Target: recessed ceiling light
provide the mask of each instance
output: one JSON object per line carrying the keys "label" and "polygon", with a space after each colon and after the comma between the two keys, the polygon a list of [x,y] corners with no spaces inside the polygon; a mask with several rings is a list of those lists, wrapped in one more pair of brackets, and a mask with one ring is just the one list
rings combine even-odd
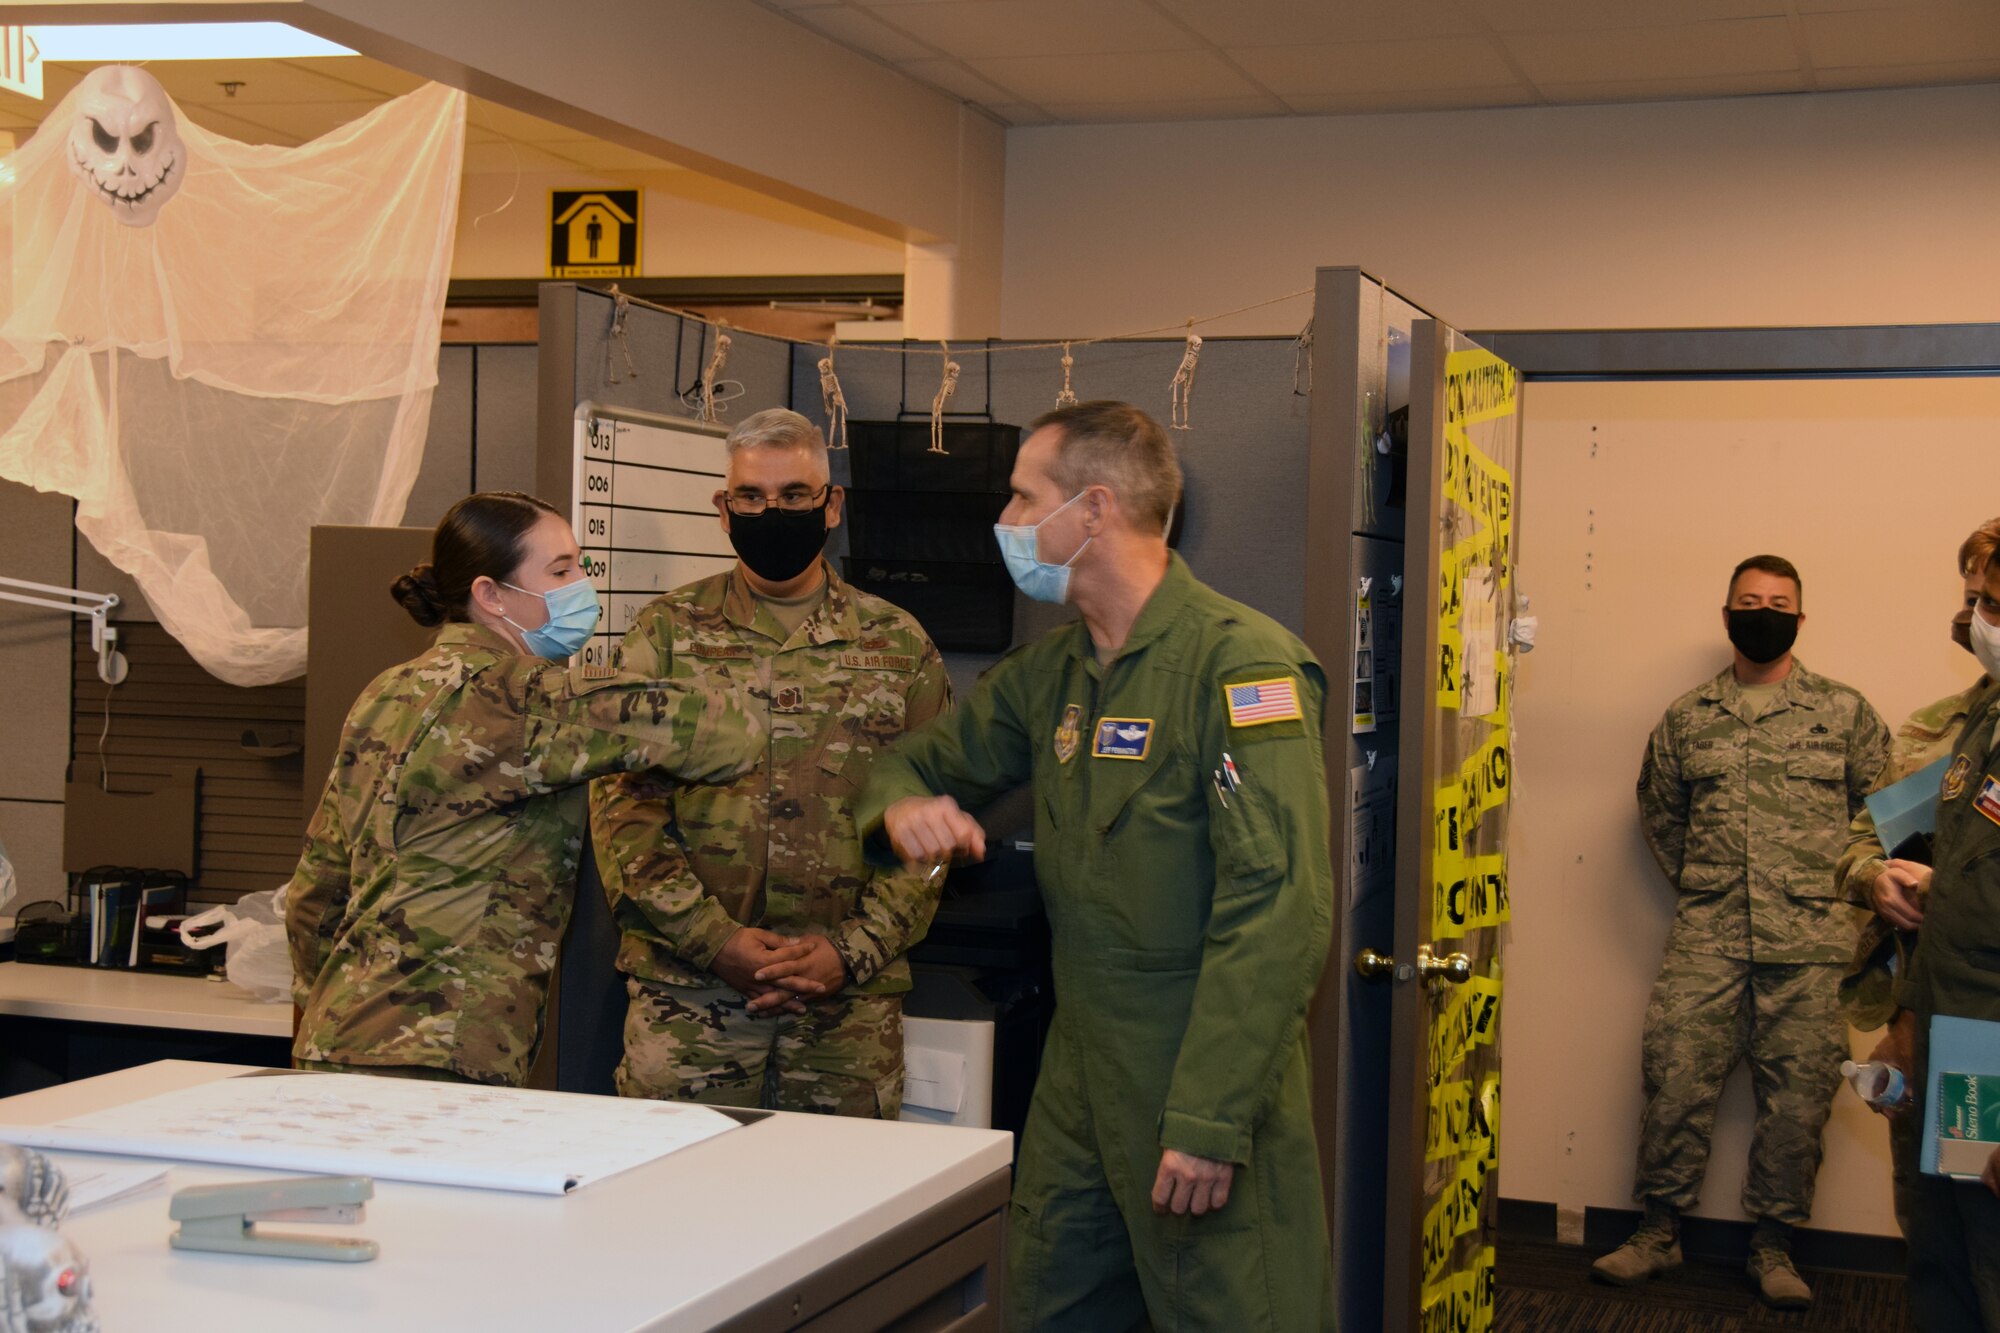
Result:
{"label": "recessed ceiling light", "polygon": [[212,23],[105,25],[37,25],[29,29],[45,62],[99,63],[162,60],[271,59],[357,55],[355,51],[280,22],[228,22]]}

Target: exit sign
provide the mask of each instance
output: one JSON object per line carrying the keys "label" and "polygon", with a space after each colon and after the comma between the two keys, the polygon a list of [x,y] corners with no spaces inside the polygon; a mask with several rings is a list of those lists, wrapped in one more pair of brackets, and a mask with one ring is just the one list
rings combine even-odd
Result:
{"label": "exit sign", "polygon": [[0,87],[39,100],[43,97],[43,65],[34,29],[16,26],[0,27]]}

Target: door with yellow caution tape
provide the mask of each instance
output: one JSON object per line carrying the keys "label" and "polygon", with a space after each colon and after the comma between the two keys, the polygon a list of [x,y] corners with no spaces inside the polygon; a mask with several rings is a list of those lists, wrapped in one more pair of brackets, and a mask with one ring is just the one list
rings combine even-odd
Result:
{"label": "door with yellow caution tape", "polygon": [[1407,687],[1402,719],[1395,957],[1414,965],[1398,969],[1392,1008],[1390,1095],[1391,1154],[1384,1333],[1481,1333],[1492,1326],[1495,1292],[1493,1247],[1503,1086],[1497,1040],[1504,993],[1502,949],[1510,913],[1507,837],[1512,794],[1514,660],[1509,638],[1516,608],[1516,504],[1521,473],[1520,380],[1514,368],[1442,323],[1422,319],[1412,330],[1409,494],[1405,554],[1407,605],[1402,659]]}

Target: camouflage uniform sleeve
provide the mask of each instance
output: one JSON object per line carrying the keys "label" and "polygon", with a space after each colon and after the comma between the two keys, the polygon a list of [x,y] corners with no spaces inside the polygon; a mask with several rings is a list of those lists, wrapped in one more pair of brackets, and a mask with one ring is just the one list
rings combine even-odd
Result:
{"label": "camouflage uniform sleeve", "polygon": [[1835,878],[1839,896],[1858,906],[1873,910],[1872,885],[1887,867],[1886,850],[1881,844],[1871,812],[1864,808],[1850,823],[1845,851],[1836,865]]}
{"label": "camouflage uniform sleeve", "polygon": [[326,962],[332,931],[343,918],[352,887],[351,859],[336,800],[336,768],[329,777],[319,806],[309,826],[305,847],[286,892],[286,929],[292,963],[294,1002],[303,1006],[305,998]]}
{"label": "camouflage uniform sleeve", "polygon": [[515,679],[523,723],[524,780],[530,792],[580,785],[605,776],[651,768],[684,782],[722,781],[744,774],[763,758],[764,727],[731,696],[614,667],[590,667],[578,660],[565,667],[552,664],[526,667]]}
{"label": "camouflage uniform sleeve", "polygon": [[1874,708],[1857,695],[1857,712],[1849,737],[1846,771],[1850,820],[1857,819],[1866,812],[1865,798],[1875,790],[1889,761],[1892,742],[1888,728]]}
{"label": "camouflage uniform sleeve", "polygon": [[[925,876],[901,867],[872,866],[868,881],[857,895],[854,910],[831,942],[847,968],[850,984],[865,985],[889,963],[922,939],[934,914],[943,884],[927,884]],[[939,650],[926,639],[924,657],[905,697],[905,732],[916,731],[952,708],[951,684]]]}
{"label": "camouflage uniform sleeve", "polygon": [[[593,847],[609,908],[620,929],[659,941],[676,956],[704,971],[711,970],[714,958],[739,926],[719,901],[706,893],[674,831],[671,781],[656,773],[629,773],[607,778],[592,784],[590,798]],[[621,662],[627,671],[666,677],[671,651],[648,634],[649,622],[642,618],[627,635],[621,650]]]}
{"label": "camouflage uniform sleeve", "polygon": [[1669,711],[1651,734],[1642,764],[1637,790],[1642,832],[1651,851],[1672,884],[1678,889],[1684,859],[1690,809],[1690,793],[1682,773]]}

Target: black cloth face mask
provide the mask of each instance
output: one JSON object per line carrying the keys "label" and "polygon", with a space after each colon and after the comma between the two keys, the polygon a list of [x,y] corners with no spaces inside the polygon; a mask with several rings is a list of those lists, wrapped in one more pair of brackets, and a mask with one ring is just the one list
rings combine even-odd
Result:
{"label": "black cloth face mask", "polygon": [[1777,660],[1790,650],[1796,641],[1799,618],[1797,614],[1766,608],[1750,609],[1728,609],[1727,614],[1727,630],[1730,641],[1743,656],[1754,664],[1763,665]]}
{"label": "black cloth face mask", "polygon": [[805,572],[824,549],[829,533],[825,520],[828,501],[823,500],[814,510],[790,511],[772,505],[753,517],[731,512],[728,536],[735,552],[752,572],[769,583],[780,584],[788,582]]}

